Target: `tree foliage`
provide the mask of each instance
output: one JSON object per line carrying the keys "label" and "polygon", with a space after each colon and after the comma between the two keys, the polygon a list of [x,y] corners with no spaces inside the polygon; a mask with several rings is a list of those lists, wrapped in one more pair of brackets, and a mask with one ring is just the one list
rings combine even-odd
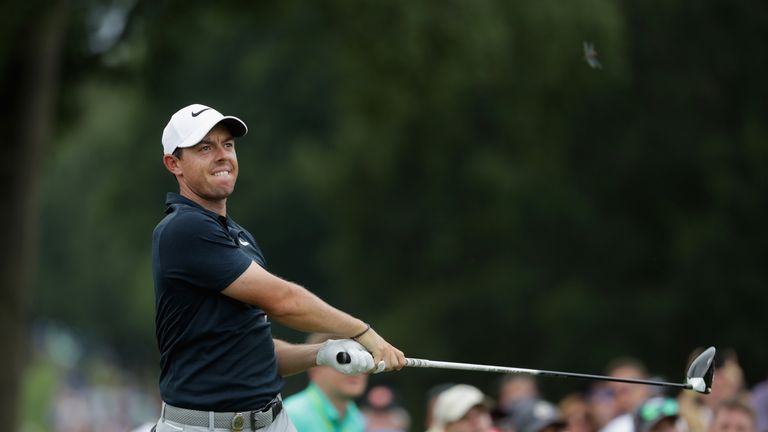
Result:
{"label": "tree foliage", "polygon": [[[161,165],[160,134],[170,114],[184,104],[201,102],[245,119],[250,133],[237,143],[242,175],[229,205],[232,216],[259,238],[271,269],[372,323],[410,356],[568,370],[599,371],[614,355],[636,354],[654,371],[672,377],[680,376],[689,350],[707,344],[736,348],[751,380],[762,378],[767,349],[755,339],[765,328],[757,309],[765,301],[766,187],[766,59],[757,43],[768,36],[763,2],[578,1],[306,2],[291,0],[279,2],[136,2],[129,11],[125,35],[96,59],[74,52],[67,58],[72,68],[89,58],[98,64],[66,81],[59,133],[45,163],[35,314],[67,321],[116,344],[135,367],[155,367],[149,246],[152,227],[162,217],[164,193],[176,187]],[[426,386],[441,380],[488,382],[486,378],[408,371],[379,378],[405,388],[412,407],[420,407]],[[595,43],[604,69],[591,69],[583,59],[582,43]],[[278,335],[296,336],[278,327]]]}

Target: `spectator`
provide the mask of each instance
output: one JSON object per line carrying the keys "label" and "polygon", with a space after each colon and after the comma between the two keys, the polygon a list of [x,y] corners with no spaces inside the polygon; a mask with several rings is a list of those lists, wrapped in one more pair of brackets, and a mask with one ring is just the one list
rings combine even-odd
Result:
{"label": "spectator", "polygon": [[[310,382],[306,389],[285,399],[284,403],[288,416],[298,432],[310,432],[357,431],[361,432],[365,430],[365,418],[353,401],[364,393],[367,383],[367,374],[346,375],[329,366],[318,366],[307,370]],[[314,333],[307,338],[307,344],[318,344],[335,338],[331,335]]]}
{"label": "spectator", "polygon": [[567,430],[570,432],[597,432],[597,427],[592,414],[590,405],[583,395],[577,393],[573,393],[563,398],[558,405],[563,419],[567,424]]}
{"label": "spectator", "polygon": [[397,404],[394,393],[389,387],[383,385],[379,385],[371,388],[368,392],[366,398],[366,406],[363,410],[367,425],[366,432],[402,432],[408,430],[410,426],[410,417],[406,410]]}
{"label": "spectator", "polygon": [[[633,417],[633,412],[650,396],[650,391],[649,386],[616,382],[610,382],[609,387],[613,390],[615,399],[618,416],[611,420],[600,432],[634,432]],[[625,357],[616,359],[609,363],[607,370],[607,375],[614,377],[634,379],[647,379],[648,375],[644,366],[639,360],[633,358]]]}
{"label": "spectator", "polygon": [[745,401],[747,397],[744,386],[744,382],[743,371],[739,363],[736,352],[732,349],[727,349],[722,351],[722,355],[715,356],[715,372],[712,385],[712,392],[707,396],[702,398],[703,402],[707,405],[712,413],[723,402],[739,398]]}
{"label": "spectator", "polygon": [[653,397],[641,404],[634,414],[634,426],[636,432],[678,432],[677,426],[679,411],[678,403],[674,398],[660,397]]}
{"label": "spectator", "polygon": [[434,406],[437,399],[442,392],[454,386],[454,383],[444,383],[433,386],[429,389],[427,393],[427,401],[425,417],[425,425],[427,430],[431,430],[434,425],[434,420],[433,416]]}
{"label": "spectator", "polygon": [[567,425],[561,416],[556,406],[549,402],[538,398],[528,398],[515,402],[510,406],[509,415],[516,432],[561,432],[565,430]]}
{"label": "spectator", "polygon": [[464,384],[458,384],[440,393],[435,402],[432,417],[432,426],[428,432],[489,432],[496,431],[492,424],[489,401],[480,390],[472,386]]}
{"label": "spectator", "polygon": [[712,422],[709,427],[708,432],[756,432],[756,420],[755,413],[751,406],[738,399],[731,399],[733,400],[723,401],[715,408]]}
{"label": "spectator", "polygon": [[[690,432],[707,432],[712,422],[714,411],[722,402],[739,399],[743,402],[748,402],[748,395],[744,388],[743,372],[740,366],[735,351],[727,348],[716,355],[714,361],[715,368],[711,393],[707,395],[693,392],[681,392],[678,398],[680,405],[681,416],[685,418]],[[691,359],[700,354],[702,349],[698,349],[691,353]]]}
{"label": "spectator", "polygon": [[607,382],[596,382],[591,385],[587,395],[587,401],[589,405],[591,416],[598,430],[602,429],[606,425],[614,418],[619,415],[614,392]]}
{"label": "spectator", "polygon": [[517,401],[525,399],[535,398],[539,396],[539,392],[537,383],[534,377],[527,375],[504,375],[501,380],[497,404],[502,411],[507,411],[507,408]]}
{"label": "spectator", "polygon": [[756,416],[756,430],[765,432],[768,431],[768,380],[758,383],[752,390],[750,400]]}
{"label": "spectator", "polygon": [[493,420],[495,424],[505,430],[513,428],[509,414],[510,409],[516,402],[527,399],[536,398],[540,395],[535,377],[528,375],[515,375],[503,375],[499,382],[499,387],[497,403],[491,414]]}

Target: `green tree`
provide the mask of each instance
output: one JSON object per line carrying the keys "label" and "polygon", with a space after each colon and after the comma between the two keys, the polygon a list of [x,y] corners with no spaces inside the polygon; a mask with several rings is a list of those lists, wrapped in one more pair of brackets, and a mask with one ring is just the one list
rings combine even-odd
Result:
{"label": "green tree", "polygon": [[58,71],[63,47],[61,41],[67,21],[67,1],[50,1],[44,9],[40,2],[30,1],[22,4],[10,3],[3,6],[1,13],[5,20],[0,38],[0,87],[5,113],[0,121],[3,130],[8,133],[5,155],[0,163],[5,194],[2,216],[0,220],[2,244],[0,271],[0,343],[7,350],[0,363],[0,384],[4,389],[0,398],[0,413],[12,430],[16,424],[19,377],[24,362],[26,329],[34,252],[40,178],[43,156],[50,137],[59,78]]}
{"label": "green tree", "polygon": [[[326,299],[367,319],[412,356],[598,372],[613,355],[633,354],[648,362],[653,371],[674,377],[682,373],[682,361],[696,345],[735,346],[752,380],[761,377],[766,348],[753,341],[763,328],[757,308],[764,302],[766,193],[765,60],[756,44],[766,36],[766,6],[757,1],[693,3],[653,1],[411,2],[288,1],[248,4],[237,2],[138,2],[131,11],[126,32],[86,74],[66,82],[66,125],[48,155],[41,236],[58,240],[39,251],[37,315],[62,319],[118,344],[129,364],[154,366],[149,238],[154,224],[162,217],[164,192],[177,187],[160,163],[160,133],[169,115],[184,104],[201,102],[238,115],[249,124],[250,134],[237,143],[242,173],[230,207],[233,217],[256,234],[272,271],[308,286]],[[488,376],[407,371],[374,378],[402,386],[411,409],[421,409],[424,390],[435,382],[465,380],[487,388]],[[594,42],[604,69],[591,69],[583,59],[582,43]],[[554,394],[574,385],[546,383]]]}

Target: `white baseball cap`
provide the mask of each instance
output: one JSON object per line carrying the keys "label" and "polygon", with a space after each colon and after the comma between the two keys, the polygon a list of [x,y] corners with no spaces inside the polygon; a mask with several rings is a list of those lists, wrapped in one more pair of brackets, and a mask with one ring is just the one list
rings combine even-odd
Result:
{"label": "white baseball cap", "polygon": [[464,384],[458,384],[440,393],[436,400],[433,410],[433,421],[438,428],[452,422],[458,421],[468,413],[470,409],[478,405],[485,406],[486,400],[485,396],[480,390],[473,386]]}
{"label": "white baseball cap", "polygon": [[192,104],[177,111],[171,118],[163,131],[162,142],[164,154],[171,154],[178,148],[192,147],[201,141],[212,128],[220,123],[224,124],[229,130],[233,137],[239,137],[247,134],[247,125],[237,117],[223,115],[213,108],[199,104]]}

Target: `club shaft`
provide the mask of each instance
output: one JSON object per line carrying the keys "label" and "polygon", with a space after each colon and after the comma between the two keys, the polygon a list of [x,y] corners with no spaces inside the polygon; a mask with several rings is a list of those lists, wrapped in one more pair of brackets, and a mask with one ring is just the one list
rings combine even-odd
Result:
{"label": "club shaft", "polygon": [[461,370],[502,373],[507,374],[520,374],[538,376],[545,376],[574,378],[588,380],[597,380],[649,385],[681,388],[686,389],[693,389],[690,384],[655,381],[586,374],[552,371],[510,367],[438,361],[410,358],[406,358],[406,367],[431,368]]}

